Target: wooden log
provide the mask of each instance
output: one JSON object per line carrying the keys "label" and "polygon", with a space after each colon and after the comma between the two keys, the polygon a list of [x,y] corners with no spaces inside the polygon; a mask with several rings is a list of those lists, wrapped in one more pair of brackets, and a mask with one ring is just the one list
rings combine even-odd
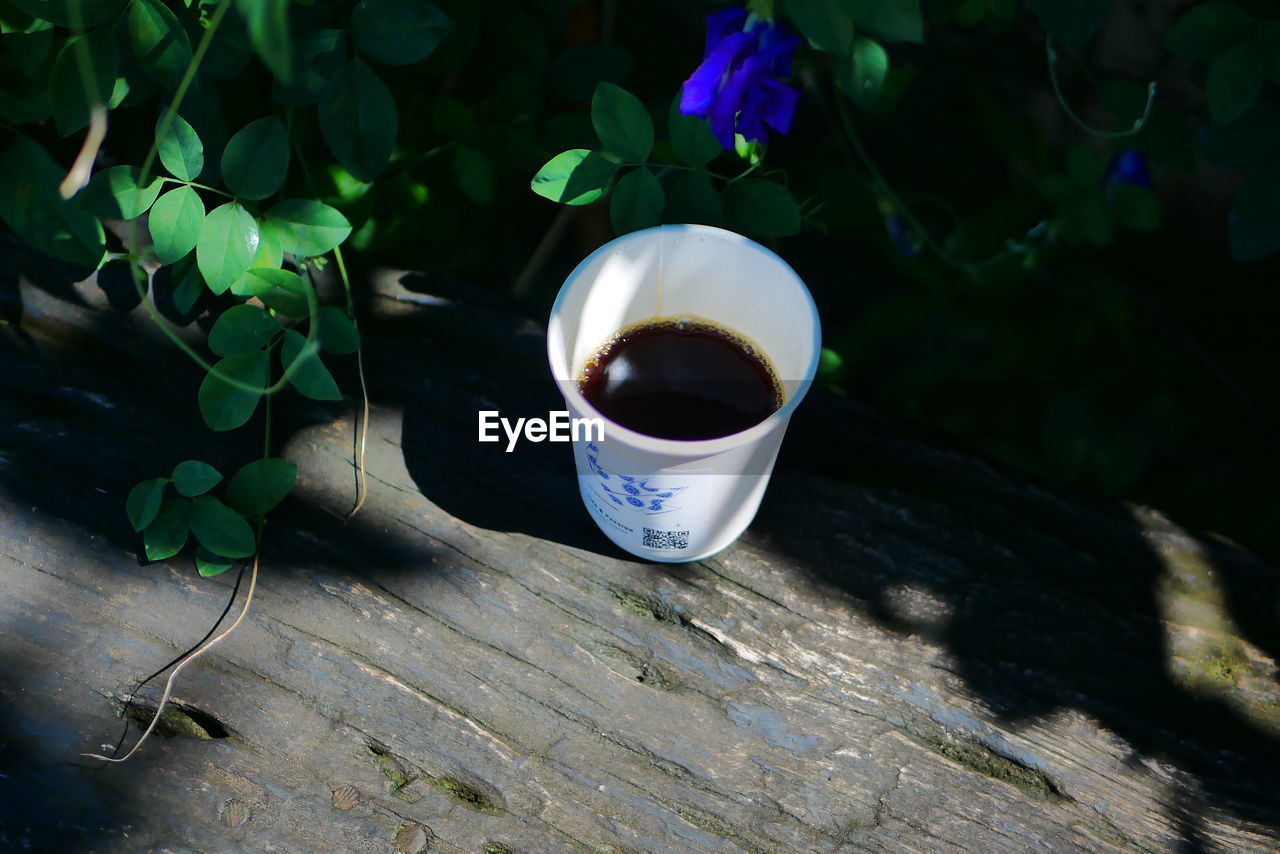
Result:
{"label": "wooden log", "polygon": [[478,408],[529,417],[560,407],[545,365],[542,326],[507,303],[412,275],[375,274],[362,312],[372,407],[367,448],[368,500],[352,522],[355,389],[352,359],[338,367],[348,399],[328,407],[285,395],[277,404],[279,445],[301,468],[299,488],[271,522],[252,611],[237,632],[182,674],[159,737],[127,764],[105,768],[78,756],[115,744],[121,701],[136,680],[200,638],[224,606],[237,573],[202,580],[184,558],[143,566],[122,506],[129,487],[193,456],[228,470],[260,453],[259,421],[230,435],[209,433],[194,411],[199,372],[162,339],[142,310],[90,283],[73,284],[11,248],[0,286],[0,578],[7,595],[0,602],[0,850],[68,851],[505,852],[1265,852],[1280,848],[1280,711],[1277,570],[1229,543],[1185,531],[1151,509],[1100,502],[1012,472],[923,430],[819,393],[799,409],[758,521],[733,548],[702,562],[672,566],[641,563],[613,549],[581,509],[567,447],[523,444],[513,453],[474,441]]}

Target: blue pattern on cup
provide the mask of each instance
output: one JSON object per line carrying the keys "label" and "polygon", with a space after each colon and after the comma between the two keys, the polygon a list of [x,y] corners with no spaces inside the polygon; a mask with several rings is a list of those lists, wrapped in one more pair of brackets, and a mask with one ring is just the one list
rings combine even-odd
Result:
{"label": "blue pattern on cup", "polygon": [[[596,484],[597,491],[616,505],[624,507],[633,507],[647,514],[659,513],[679,509],[674,506],[668,506],[667,502],[689,487],[685,486],[673,487],[667,486],[657,487],[649,486],[646,478],[634,476],[609,473],[600,466],[598,458],[599,448],[595,443],[588,443],[586,457],[589,468],[599,479]],[[616,486],[604,482],[615,479],[619,482]]]}

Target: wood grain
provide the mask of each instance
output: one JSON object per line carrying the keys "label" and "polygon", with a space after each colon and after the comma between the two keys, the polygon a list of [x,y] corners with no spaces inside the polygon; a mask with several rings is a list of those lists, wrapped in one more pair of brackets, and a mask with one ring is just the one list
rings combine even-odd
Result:
{"label": "wood grain", "polygon": [[[194,456],[231,469],[261,452],[257,421],[233,435],[210,434],[194,413],[198,372],[165,343],[139,308],[112,307],[99,286],[61,281],[11,249],[0,297],[0,584],[0,851],[569,852],[1263,852],[1280,850],[1280,713],[1277,569],[1218,539],[1191,534],[1149,508],[1108,504],[1017,475],[933,434],[821,394],[800,407],[760,516],[740,543],[709,560],[671,567],[640,563],[613,549],[581,510],[566,446],[522,444],[514,454],[474,442],[477,408],[529,417],[559,406],[545,367],[541,326],[510,305],[412,275],[369,274],[374,295],[362,306],[372,400],[368,502],[350,525],[354,397],[328,407],[284,397],[277,439],[301,469],[299,487],[269,527],[256,603],[240,630],[181,676],[173,728],[126,765],[101,769],[77,756],[115,743],[121,697],[144,675],[200,637],[224,606],[236,573],[201,580],[186,559],[142,566],[122,507],[129,486]],[[356,389],[349,358],[337,367],[344,390]]]}

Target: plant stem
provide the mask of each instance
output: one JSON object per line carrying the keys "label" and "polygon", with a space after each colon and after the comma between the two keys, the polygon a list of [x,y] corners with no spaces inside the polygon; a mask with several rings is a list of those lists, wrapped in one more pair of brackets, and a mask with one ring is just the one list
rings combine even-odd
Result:
{"label": "plant stem", "polygon": [[975,282],[981,278],[973,264],[955,259],[937,243],[888,182],[863,145],[843,100],[837,94],[836,99],[837,111],[846,134],[855,152],[870,175],[874,183],[889,200],[896,210],[919,235],[922,241],[939,259],[963,273]]}
{"label": "plant stem", "polygon": [[[357,496],[353,507],[347,515],[345,521],[349,522],[361,508],[367,495],[367,479],[365,461],[370,406],[363,362],[363,339],[359,337],[359,345],[356,352],[358,377],[360,382],[362,402],[362,413],[357,431],[355,467],[357,471]],[[344,289],[348,315],[359,336],[360,332],[357,319],[353,291],[343,255],[339,246],[335,246],[332,251]],[[314,195],[316,190],[315,183],[301,147],[290,133],[289,137],[305,178]],[[287,127],[292,128],[293,113],[291,108],[286,115]],[[313,315],[310,332],[314,333],[318,324]]]}
{"label": "plant stem", "polygon": [[1157,92],[1157,84],[1153,81],[1148,83],[1146,104],[1142,115],[1134,121],[1132,127],[1123,131],[1104,131],[1085,122],[1072,108],[1066,99],[1061,87],[1056,68],[1058,56],[1052,44],[1052,35],[1046,34],[1045,46],[1049,75],[1053,90],[1065,114],[1076,124],[1088,133],[1105,138],[1122,138],[1134,135],[1141,131],[1149,119]]}
{"label": "plant stem", "polygon": [[161,176],[160,180],[164,183],[173,183],[207,191],[231,199],[236,198],[231,194],[217,188],[191,181],[165,176]]}
{"label": "plant stem", "polygon": [[[360,383],[362,402],[362,413],[358,432],[356,468],[357,472],[357,495],[354,505],[347,515],[345,521],[349,522],[362,507],[367,495],[367,478],[365,462],[367,443],[370,405],[363,363],[363,341],[361,337],[356,353],[358,378]],[[340,247],[335,246],[333,252],[346,297],[349,317],[359,336],[359,328],[356,315],[353,292],[343,256]]]}

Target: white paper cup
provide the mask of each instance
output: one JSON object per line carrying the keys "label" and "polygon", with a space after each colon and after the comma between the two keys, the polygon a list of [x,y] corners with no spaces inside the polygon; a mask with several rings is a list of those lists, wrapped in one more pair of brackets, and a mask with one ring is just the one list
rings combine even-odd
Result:
{"label": "white paper cup", "polygon": [[[551,311],[547,336],[550,366],[572,417],[604,419],[603,441],[574,440],[573,449],[581,496],[591,516],[610,539],[630,553],[657,562],[684,562],[708,557],[731,544],[752,521],[764,493],[787,423],[814,378],[820,355],[820,325],[813,299],[796,273],[772,251],[738,234],[704,225],[669,225],[633,232],[602,246],[579,264],[564,282]],[[685,316],[708,320],[753,342],[768,356],[783,386],[784,404],[764,421],[742,432],[714,439],[686,441],[644,435],[605,418],[580,392],[577,381],[588,360],[619,330],[648,320]]]}

